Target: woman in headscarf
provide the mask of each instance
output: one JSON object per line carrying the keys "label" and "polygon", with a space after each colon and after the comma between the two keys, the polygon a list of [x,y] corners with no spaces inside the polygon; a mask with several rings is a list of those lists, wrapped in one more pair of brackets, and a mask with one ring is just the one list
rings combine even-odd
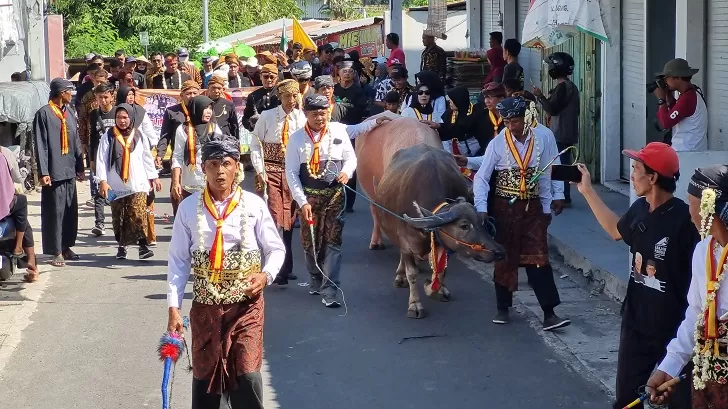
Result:
{"label": "woman in headscarf", "polygon": [[502,80],[503,72],[506,62],[503,57],[503,52],[501,48],[490,48],[486,53],[486,57],[490,65],[490,70],[484,81],[484,84],[488,84],[492,82],[496,82],[500,83]]}
{"label": "woman in headscarf", "polygon": [[449,105],[442,117],[442,123],[427,122],[430,127],[438,130],[444,149],[456,155],[464,155],[469,157],[482,155],[489,140],[492,135],[488,135],[484,127],[486,119],[484,106],[480,104],[475,105],[471,103],[468,89],[464,87],[455,87],[448,92]]}
{"label": "woman in headscarf", "polygon": [[415,97],[410,99],[410,105],[401,112],[401,116],[415,118],[421,121],[431,121],[437,123],[441,123],[442,121],[441,117],[434,115],[432,96],[432,92],[427,85],[421,84],[416,87]]}
{"label": "woman in headscarf", "polygon": [[196,191],[203,190],[206,185],[204,173],[201,168],[201,146],[210,139],[217,139],[222,136],[222,132],[213,119],[213,102],[209,97],[203,95],[192,98],[186,107],[191,120],[177,127],[172,158],[172,184],[171,193],[179,202]]}
{"label": "woman in headscarf", "polygon": [[[126,259],[127,255],[126,245],[139,244],[139,259],[147,259],[154,255],[147,242],[147,234],[149,227],[147,205],[147,194],[151,189],[162,190],[151,152],[145,144],[145,137],[140,130],[140,124],[143,118],[138,107],[125,103],[117,106],[115,115],[116,125],[108,130],[106,136],[101,138],[96,159],[96,174],[100,182],[99,193],[103,198],[111,199],[112,221],[115,238],[119,244],[116,259]],[[116,198],[109,198],[109,191],[113,191]]]}
{"label": "woman in headscarf", "polygon": [[[153,148],[157,146],[159,142],[159,133],[155,131],[150,118],[142,106],[136,103],[136,89],[132,87],[122,84],[117,91],[116,104],[118,106],[125,103],[131,105],[135,108],[136,115],[135,122],[141,133],[144,138],[144,144],[147,150],[151,153]],[[150,247],[156,246],[156,236],[154,220],[154,208],[155,192],[151,188],[147,197],[148,217],[147,242]]]}
{"label": "woman in headscarf", "polygon": [[[445,95],[444,85],[438,74],[432,71],[421,71],[415,75],[415,81],[417,86],[422,85],[426,86],[430,93],[430,99],[433,110],[433,121],[437,123],[441,122],[441,119],[447,108],[447,103]],[[417,91],[411,95],[407,97],[401,109],[402,112],[409,106],[411,106],[412,102],[417,99]]]}

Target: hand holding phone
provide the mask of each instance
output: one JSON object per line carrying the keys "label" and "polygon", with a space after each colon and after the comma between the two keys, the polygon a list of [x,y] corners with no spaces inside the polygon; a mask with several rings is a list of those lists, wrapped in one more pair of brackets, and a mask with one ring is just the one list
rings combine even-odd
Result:
{"label": "hand holding phone", "polygon": [[582,179],[582,174],[579,170],[576,165],[551,165],[551,180],[570,182],[579,183]]}

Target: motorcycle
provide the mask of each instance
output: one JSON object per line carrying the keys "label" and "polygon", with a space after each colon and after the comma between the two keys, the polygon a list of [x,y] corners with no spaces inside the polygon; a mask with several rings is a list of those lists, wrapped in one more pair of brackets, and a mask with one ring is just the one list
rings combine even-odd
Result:
{"label": "motorcycle", "polygon": [[16,233],[15,224],[9,216],[4,219],[0,220],[0,282],[6,281],[12,277],[19,268],[18,260],[11,256],[15,247]]}
{"label": "motorcycle", "polygon": [[25,192],[33,190],[35,186],[33,175],[31,171],[31,163],[30,161],[31,157],[24,152],[19,145],[12,145],[7,147],[7,149],[14,153],[18,161],[18,166],[23,182],[23,188]]}

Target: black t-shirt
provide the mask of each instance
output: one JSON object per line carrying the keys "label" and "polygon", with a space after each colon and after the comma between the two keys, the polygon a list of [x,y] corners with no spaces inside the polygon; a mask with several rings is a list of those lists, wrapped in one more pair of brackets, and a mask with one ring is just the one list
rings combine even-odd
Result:
{"label": "black t-shirt", "polygon": [[113,109],[105,113],[101,112],[101,110],[97,108],[91,112],[89,119],[90,131],[90,160],[95,161],[100,140],[111,127],[115,126],[115,110]]}
{"label": "black t-shirt", "polygon": [[512,62],[505,65],[503,70],[502,81],[504,83],[508,80],[513,79],[517,79],[520,85],[520,89],[513,91],[519,91],[524,89],[524,71],[522,67],[518,62]]}
{"label": "black t-shirt", "polygon": [[334,88],[334,97],[337,103],[343,110],[339,122],[349,125],[359,124],[366,114],[367,106],[367,99],[362,88],[352,85],[346,89],[339,84],[336,84]]}
{"label": "black t-shirt", "polygon": [[627,292],[622,308],[623,325],[635,331],[665,343],[674,337],[688,305],[687,296],[692,274],[692,257],[695,246],[700,240],[699,234],[690,217],[688,205],[678,198],[673,198],[649,213],[649,203],[643,198],[639,198],[619,221],[617,227],[625,243],[629,245],[633,260]]}

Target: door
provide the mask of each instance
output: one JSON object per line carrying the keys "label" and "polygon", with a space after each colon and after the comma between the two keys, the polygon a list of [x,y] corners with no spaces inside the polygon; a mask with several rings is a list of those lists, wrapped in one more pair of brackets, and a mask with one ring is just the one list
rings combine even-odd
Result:
{"label": "door", "polygon": [[[523,47],[519,56],[519,62],[524,70],[524,88],[530,91],[532,83],[537,86],[541,87],[541,69],[542,65],[541,50],[533,48],[527,48]],[[517,17],[518,20],[517,29],[518,40],[522,42],[522,36],[523,26],[532,0],[518,0]]]}
{"label": "door", "polygon": [[[555,47],[543,50],[542,59],[555,52],[565,52],[571,55],[575,61],[574,72],[571,79],[579,90],[580,103],[578,161],[585,164],[594,178],[598,178],[600,165],[600,141],[599,124],[600,110],[599,106],[601,91],[596,88],[599,83],[600,54],[599,49],[600,40],[580,32],[578,35]],[[548,68],[543,66],[541,77],[543,78],[543,92],[547,94],[556,87],[556,81],[548,77]],[[542,118],[542,123],[546,123],[545,118]]]}
{"label": "door", "polygon": [[[646,41],[645,8],[646,10],[645,0],[622,0],[621,15],[622,32],[621,37],[621,50],[622,54],[621,69],[621,149],[638,150],[644,146],[646,129],[646,56],[645,51]],[[622,155],[620,176],[625,179],[629,179],[630,171],[630,160]]]}
{"label": "door", "polygon": [[[728,107],[728,0],[709,0],[707,4],[706,15],[707,22],[706,81],[703,87],[706,96],[709,115],[708,143],[711,150],[728,150],[728,116],[722,114]],[[691,65],[701,68],[697,63],[689,61]]]}

